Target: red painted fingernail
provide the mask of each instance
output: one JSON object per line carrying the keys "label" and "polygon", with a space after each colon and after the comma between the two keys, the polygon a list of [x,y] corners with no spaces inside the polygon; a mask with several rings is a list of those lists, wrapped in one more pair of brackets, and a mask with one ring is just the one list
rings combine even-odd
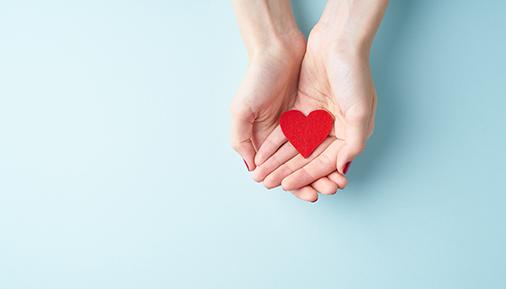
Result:
{"label": "red painted fingernail", "polygon": [[350,162],[346,163],[343,169],[343,173],[346,174],[351,164],[351,160]]}
{"label": "red painted fingernail", "polygon": [[248,171],[250,171],[249,167],[246,161],[243,159],[243,161],[246,166]]}

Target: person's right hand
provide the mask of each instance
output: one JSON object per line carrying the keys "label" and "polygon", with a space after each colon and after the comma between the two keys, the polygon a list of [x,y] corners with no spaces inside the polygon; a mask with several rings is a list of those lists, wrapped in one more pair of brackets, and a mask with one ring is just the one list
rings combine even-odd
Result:
{"label": "person's right hand", "polygon": [[234,99],[231,106],[232,117],[231,144],[244,160],[249,171],[256,169],[255,160],[256,151],[268,136],[277,126],[280,114],[292,105],[297,92],[299,71],[305,49],[305,38],[298,28],[291,12],[289,0],[278,1],[256,1],[234,1],[243,38],[244,38],[249,57],[249,63],[246,74]]}
{"label": "person's right hand", "polygon": [[250,171],[255,169],[255,157],[256,151],[277,125],[280,114],[293,104],[297,89],[299,71],[305,47],[305,42],[302,35],[294,35],[291,47],[270,47],[268,51],[263,51],[251,58],[247,71],[231,107],[232,117],[232,123],[231,142],[234,149],[240,154]]}

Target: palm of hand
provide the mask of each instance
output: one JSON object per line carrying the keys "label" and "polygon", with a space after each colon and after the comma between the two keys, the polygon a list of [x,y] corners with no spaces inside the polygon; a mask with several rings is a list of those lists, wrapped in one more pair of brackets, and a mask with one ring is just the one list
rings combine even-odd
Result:
{"label": "palm of hand", "polygon": [[[302,53],[300,50],[293,51],[293,55],[285,55],[278,53],[267,55],[254,59],[249,66],[246,75],[241,85],[232,105],[233,122],[232,123],[232,144],[235,150],[239,152],[243,157],[250,171],[256,167],[254,159],[257,150],[267,137],[277,126],[280,113],[292,106],[297,90],[297,83]],[[306,44],[303,42],[298,45],[303,49]]]}
{"label": "palm of hand", "polygon": [[305,56],[302,63],[297,96],[294,107],[307,113],[315,109],[325,109],[335,115],[335,130],[330,134],[342,140],[346,140],[346,127],[356,125],[352,123],[365,122],[367,135],[372,132],[374,119],[373,114],[375,109],[376,99],[375,93],[367,62],[363,58],[347,55],[343,55],[329,44],[325,43],[325,37],[316,30],[310,36]]}
{"label": "palm of hand", "polygon": [[306,114],[315,109],[324,109],[332,113],[335,118],[334,128],[329,137],[313,154],[309,159],[303,159],[290,144],[282,144],[286,141],[276,129],[266,140],[266,144],[261,147],[259,152],[261,161],[268,156],[274,154],[259,166],[254,173],[254,178],[258,181],[263,181],[267,188],[274,187],[282,183],[284,189],[290,191],[304,200],[313,201],[317,200],[317,192],[329,194],[334,193],[339,188],[343,188],[347,182],[343,175],[337,172],[336,168],[343,168],[348,161],[362,150],[366,139],[373,129],[375,98],[374,89],[366,61],[343,56],[333,51],[316,32],[310,35],[306,52],[301,68],[297,94],[293,108],[302,111]]}

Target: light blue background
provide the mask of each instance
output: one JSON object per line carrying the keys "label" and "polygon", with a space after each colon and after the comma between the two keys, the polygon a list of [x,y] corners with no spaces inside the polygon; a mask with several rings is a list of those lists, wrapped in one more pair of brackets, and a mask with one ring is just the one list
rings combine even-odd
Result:
{"label": "light blue background", "polygon": [[[372,51],[373,72],[379,95],[377,127],[366,151],[350,168],[350,187],[334,196],[322,197],[317,204],[305,203],[280,190],[268,191],[250,179],[240,158],[228,147],[229,103],[248,64],[229,1],[55,1],[0,1],[0,285],[1,289],[138,288],[217,288],[221,289],[278,288],[506,288],[506,153],[506,22],[504,1],[421,1],[392,0]],[[296,1],[294,10],[305,32],[319,17],[325,1]]]}

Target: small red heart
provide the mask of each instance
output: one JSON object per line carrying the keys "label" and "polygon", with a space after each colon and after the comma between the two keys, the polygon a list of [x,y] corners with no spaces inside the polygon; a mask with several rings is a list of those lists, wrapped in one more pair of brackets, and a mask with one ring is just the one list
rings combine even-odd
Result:
{"label": "small red heart", "polygon": [[280,125],[284,134],[288,140],[304,158],[308,158],[317,147],[324,141],[331,131],[333,126],[333,116],[328,112],[324,110],[316,110],[311,112],[307,117],[299,110],[290,110],[282,114],[280,118]]}

